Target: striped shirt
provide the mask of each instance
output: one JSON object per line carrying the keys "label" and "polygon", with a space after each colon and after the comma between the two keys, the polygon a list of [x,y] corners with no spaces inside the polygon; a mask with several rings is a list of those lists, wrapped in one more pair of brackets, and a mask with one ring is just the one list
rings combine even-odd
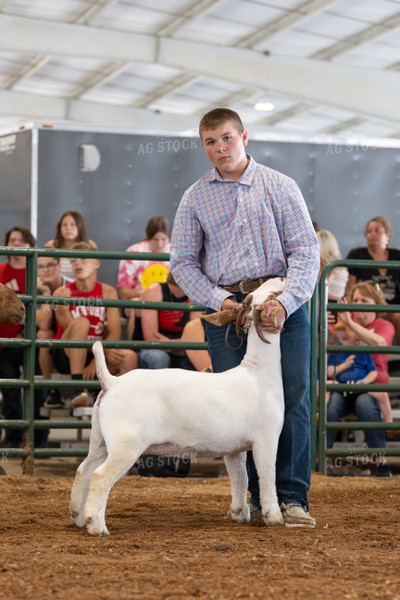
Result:
{"label": "striped shirt", "polygon": [[171,269],[175,279],[191,300],[219,311],[223,301],[232,294],[220,287],[244,280],[273,275],[287,277],[285,290],[279,298],[286,310],[288,316],[309,299],[313,292],[320,266],[319,244],[303,197],[295,181],[276,171],[257,163],[250,157],[249,165],[238,181],[222,178],[216,168],[209,171],[186,191],[177,210],[171,241]]}

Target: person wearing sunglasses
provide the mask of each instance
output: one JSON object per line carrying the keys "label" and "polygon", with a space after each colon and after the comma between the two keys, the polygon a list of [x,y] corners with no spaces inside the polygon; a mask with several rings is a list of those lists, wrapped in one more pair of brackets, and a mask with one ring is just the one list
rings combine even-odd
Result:
{"label": "person wearing sunglasses", "polygon": [[[60,259],[57,257],[43,257],[39,256],[37,270],[38,275],[37,282],[37,289],[38,295],[52,296],[56,289],[63,286],[72,281],[72,279],[62,274],[61,271]],[[57,331],[57,325],[53,305],[47,304],[39,304],[36,313],[37,339],[52,339]],[[51,375],[54,370],[53,363],[49,348],[39,348],[39,361],[40,369],[44,379],[50,379]],[[48,408],[59,408],[63,406],[60,397],[59,391],[55,389],[49,389],[45,398],[44,406]]]}

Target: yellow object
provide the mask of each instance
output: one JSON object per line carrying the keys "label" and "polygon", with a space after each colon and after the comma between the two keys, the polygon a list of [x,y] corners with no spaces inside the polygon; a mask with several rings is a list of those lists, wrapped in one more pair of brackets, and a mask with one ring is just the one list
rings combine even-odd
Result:
{"label": "yellow object", "polygon": [[162,283],[166,281],[169,271],[169,270],[165,265],[159,264],[149,265],[142,273],[141,282],[142,288],[145,289],[154,283]]}

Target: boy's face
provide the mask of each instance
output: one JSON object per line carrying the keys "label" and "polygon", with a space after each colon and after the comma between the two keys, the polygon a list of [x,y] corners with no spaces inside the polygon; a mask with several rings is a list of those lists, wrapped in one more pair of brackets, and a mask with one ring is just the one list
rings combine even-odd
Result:
{"label": "boy's face", "polygon": [[214,166],[216,167],[223,178],[234,179],[239,179],[243,173],[247,166],[247,157],[245,151],[247,144],[247,131],[245,130],[240,134],[231,120],[212,130],[204,130],[201,132],[202,140],[202,145],[208,157]]}
{"label": "boy's face", "polygon": [[54,258],[50,257],[38,257],[37,267],[38,271],[38,275],[42,282],[46,284],[50,284],[58,278],[60,271],[60,265]]}
{"label": "boy's face", "polygon": [[29,248],[30,244],[26,242],[25,241],[23,237],[22,233],[16,230],[13,230],[10,234],[9,236],[7,245],[10,247],[14,247]]}
{"label": "boy's face", "polygon": [[353,345],[357,345],[358,343],[358,337],[353,333],[346,331],[337,331],[336,330],[335,335],[341,344],[345,346]]}
{"label": "boy's face", "polygon": [[85,258],[74,258],[69,260],[72,265],[74,276],[77,281],[83,281],[93,276],[93,274],[96,278],[98,267],[99,269],[100,264],[97,259]]}

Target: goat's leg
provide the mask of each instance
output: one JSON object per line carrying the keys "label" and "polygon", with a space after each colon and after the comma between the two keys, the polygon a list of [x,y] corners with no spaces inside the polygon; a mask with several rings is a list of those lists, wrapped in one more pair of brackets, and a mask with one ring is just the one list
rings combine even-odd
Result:
{"label": "goat's leg", "polygon": [[88,455],[78,468],[72,488],[71,492],[70,507],[70,512],[71,522],[79,527],[84,527],[86,524],[84,516],[84,508],[89,490],[89,487],[92,474],[107,458],[107,451],[103,437],[99,426],[98,413],[98,406],[94,406],[92,418],[92,428]]}
{"label": "goat's leg", "polygon": [[78,468],[72,488],[71,492],[70,511],[71,522],[79,527],[84,527],[86,523],[84,516],[84,509],[89,491],[90,482],[92,475],[96,468],[103,464],[107,457],[107,451],[105,445],[94,452],[89,453],[86,459]]}
{"label": "goat's leg", "polygon": [[276,491],[276,458],[278,442],[278,437],[269,434],[267,439],[263,439],[253,444],[253,456],[257,471],[259,482],[261,507],[263,520],[268,525],[283,524],[283,517],[278,502]]}
{"label": "goat's leg", "polygon": [[227,516],[240,523],[246,523],[250,521],[250,510],[247,501],[247,488],[248,480],[246,468],[246,452],[239,452],[239,453],[224,456],[225,464],[230,478],[232,499],[231,506]]}
{"label": "goat's leg", "polygon": [[125,443],[113,452],[109,447],[109,453],[107,459],[93,472],[90,485],[89,492],[85,506],[84,513],[86,525],[88,532],[93,535],[109,535],[106,525],[105,520],[105,514],[107,499],[110,491],[113,486],[129,469],[135,461],[142,453],[145,448],[138,449],[133,443],[129,446]]}

